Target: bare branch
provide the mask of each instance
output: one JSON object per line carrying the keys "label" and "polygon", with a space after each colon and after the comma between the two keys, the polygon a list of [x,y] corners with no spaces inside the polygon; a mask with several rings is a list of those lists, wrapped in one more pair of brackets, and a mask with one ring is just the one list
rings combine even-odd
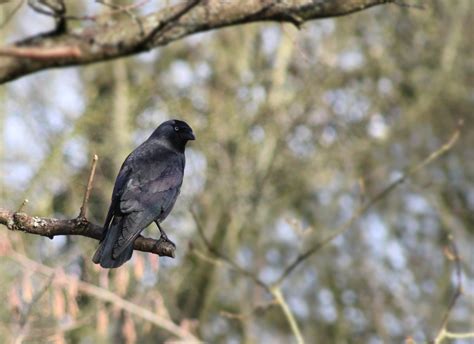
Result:
{"label": "bare branch", "polygon": [[336,238],[351,229],[354,224],[374,205],[389,195],[393,190],[407,179],[413,176],[418,172],[431,163],[436,160],[450,150],[459,139],[461,133],[461,129],[464,121],[460,120],[456,129],[447,142],[423,160],[410,168],[402,175],[379,192],[364,205],[359,208],[354,214],[349,221],[334,231],[335,232],[321,241],[315,244],[304,252],[297,256],[293,262],[285,269],[275,285],[281,284],[302,262],[306,260],[322,248],[331,242]]}
{"label": "bare branch", "polygon": [[[104,23],[92,20],[92,25],[78,27],[73,30],[63,29],[47,34],[41,34],[24,39],[2,49],[6,58],[0,59],[0,84],[34,72],[50,68],[86,64],[135,54],[170,43],[195,33],[217,29],[222,27],[264,21],[289,22],[299,26],[310,20],[346,15],[378,5],[390,3],[395,0],[324,0],[316,2],[311,0],[300,0],[282,1],[274,0],[262,1],[252,0],[202,1],[192,0],[167,7],[145,16],[132,16],[132,22],[128,16]],[[36,58],[32,55],[15,49],[31,49],[38,54],[47,48],[47,58]],[[58,47],[72,49],[65,55],[51,53]],[[58,13],[42,9],[57,19]],[[62,13],[60,19],[68,20],[73,19]],[[86,19],[94,18],[90,16]]]}
{"label": "bare branch", "polygon": [[87,186],[85,191],[82,205],[80,209],[80,212],[79,217],[85,219],[87,218],[87,205],[92,188],[92,184],[94,179],[96,167],[98,159],[98,156],[95,154],[93,157],[90,172]]}
{"label": "bare branch", "polygon": [[[0,208],[0,224],[4,225],[11,230],[17,230],[36,235],[45,236],[51,238],[58,235],[77,235],[92,238],[100,241],[103,237],[103,230],[102,226],[94,224],[82,218],[72,219],[61,219],[30,216],[24,213],[13,212],[5,209]],[[161,256],[174,257],[175,247],[168,242],[163,240],[156,240],[139,236],[134,243],[134,249],[139,251],[151,253]]]}

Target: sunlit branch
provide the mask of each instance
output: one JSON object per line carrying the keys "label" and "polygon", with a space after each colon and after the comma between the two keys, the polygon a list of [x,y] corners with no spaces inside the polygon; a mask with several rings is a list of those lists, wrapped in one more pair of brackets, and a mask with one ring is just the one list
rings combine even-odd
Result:
{"label": "sunlit branch", "polygon": [[[65,6],[60,8],[51,7],[43,8],[34,1],[28,2],[36,11],[52,17],[56,20],[56,29],[50,32],[28,37],[0,49],[6,57],[0,60],[0,84],[37,71],[57,67],[82,65],[140,53],[175,41],[199,32],[256,22],[268,21],[292,23],[299,27],[305,22],[312,20],[346,15],[379,5],[394,2],[394,0],[325,0],[316,2],[308,0],[279,1],[275,0],[263,1],[245,1],[244,7],[241,0],[213,1],[191,0],[164,7],[147,15],[134,15],[129,8],[116,9],[128,14],[108,21],[106,25],[98,20],[93,20],[87,25],[80,23],[78,27],[71,29],[67,27],[68,20],[80,19],[81,16],[68,16]],[[95,16],[86,16],[89,20]]]}

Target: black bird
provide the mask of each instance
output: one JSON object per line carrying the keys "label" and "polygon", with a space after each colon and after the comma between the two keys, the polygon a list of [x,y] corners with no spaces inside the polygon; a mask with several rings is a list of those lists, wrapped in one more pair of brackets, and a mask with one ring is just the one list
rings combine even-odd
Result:
{"label": "black bird", "polygon": [[116,179],[112,196],[111,203],[104,225],[104,236],[93,258],[93,262],[105,268],[115,268],[120,266],[131,258],[133,251],[133,243],[144,229],[154,221],[160,230],[162,240],[168,240],[159,223],[165,219],[172,209],[179,194],[183,179],[185,163],[185,148],[187,141],[195,139],[192,129],[186,122],[178,120],[170,120],[163,123],[153,132],[151,136],[131,153],[124,162]]}

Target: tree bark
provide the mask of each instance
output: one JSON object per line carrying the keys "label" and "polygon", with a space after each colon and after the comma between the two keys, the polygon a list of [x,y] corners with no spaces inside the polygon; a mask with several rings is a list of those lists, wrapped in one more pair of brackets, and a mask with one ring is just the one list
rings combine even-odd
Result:
{"label": "tree bark", "polygon": [[[32,234],[48,237],[52,239],[55,235],[78,235],[100,240],[102,239],[103,227],[89,222],[86,218],[64,219],[47,218],[32,216],[19,212],[14,212],[0,208],[0,224],[4,225],[11,230],[17,230]],[[163,240],[156,240],[139,236],[134,243],[134,249],[145,252],[153,253],[162,256],[174,257],[175,248],[169,241]]]}
{"label": "tree bark", "polygon": [[68,30],[66,25],[62,25],[54,32],[32,36],[0,49],[0,83],[4,83],[34,72],[50,68],[81,65],[130,55],[146,51],[169,43],[198,32],[207,31],[228,26],[264,21],[290,22],[298,26],[309,20],[345,15],[377,5],[393,2],[394,0],[266,0],[191,0],[184,3],[167,7],[145,16],[132,16],[122,15],[114,19],[93,21],[91,25]]}

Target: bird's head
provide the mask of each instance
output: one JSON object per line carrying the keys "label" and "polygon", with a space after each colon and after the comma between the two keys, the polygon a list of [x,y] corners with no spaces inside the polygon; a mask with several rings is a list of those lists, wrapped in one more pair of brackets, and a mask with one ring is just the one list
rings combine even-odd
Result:
{"label": "bird's head", "polygon": [[195,140],[195,136],[191,127],[185,122],[177,119],[173,119],[164,122],[156,129],[152,135],[152,137],[166,142],[167,143],[180,150],[184,150],[186,143],[191,140]]}

